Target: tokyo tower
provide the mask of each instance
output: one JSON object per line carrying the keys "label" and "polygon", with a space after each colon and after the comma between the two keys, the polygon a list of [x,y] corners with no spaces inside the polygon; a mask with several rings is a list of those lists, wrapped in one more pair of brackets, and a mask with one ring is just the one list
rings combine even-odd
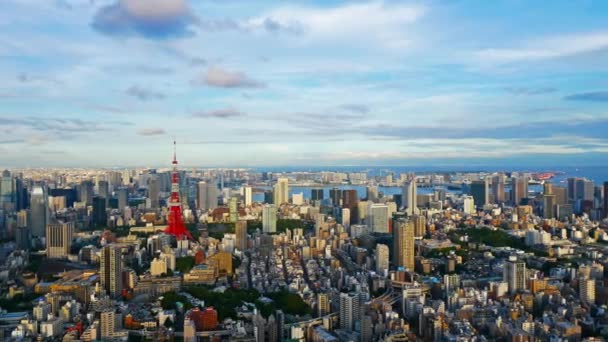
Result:
{"label": "tokyo tower", "polygon": [[179,176],[177,168],[176,149],[176,143],[174,139],[174,152],[172,164],[173,164],[172,179],[171,194],[169,202],[169,207],[168,226],[165,231],[165,233],[175,236],[179,240],[186,238],[193,239],[193,238],[189,231],[187,230],[183,221],[182,210],[179,192]]}

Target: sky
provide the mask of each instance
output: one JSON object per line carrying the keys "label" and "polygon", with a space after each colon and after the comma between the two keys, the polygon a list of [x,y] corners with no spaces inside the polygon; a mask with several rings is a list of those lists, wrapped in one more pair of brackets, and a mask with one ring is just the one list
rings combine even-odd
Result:
{"label": "sky", "polygon": [[0,26],[0,167],[76,167],[169,166],[174,136],[178,145],[178,158],[182,165],[201,167],[209,166],[380,165],[470,165],[549,166],[608,165],[608,1],[549,1],[501,0],[359,1],[147,0],[3,0]]}

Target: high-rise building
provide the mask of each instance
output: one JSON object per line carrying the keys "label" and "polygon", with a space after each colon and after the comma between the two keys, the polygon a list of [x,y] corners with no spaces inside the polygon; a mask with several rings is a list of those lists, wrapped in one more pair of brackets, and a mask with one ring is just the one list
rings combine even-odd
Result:
{"label": "high-rise building", "polygon": [[568,199],[567,188],[563,187],[556,186],[552,186],[552,194],[555,195],[555,204],[557,205],[561,205],[568,204]]}
{"label": "high-rise building", "polygon": [[508,260],[505,263],[503,270],[503,280],[508,283],[509,292],[513,294],[517,292],[526,288],[526,265],[524,261],[518,260],[516,256],[510,256]]}
{"label": "high-rise building", "polygon": [[418,213],[417,202],[417,184],[415,178],[405,182],[403,186],[402,193],[402,198],[403,206],[408,216],[411,216]]}
{"label": "high-rise building", "polygon": [[311,200],[314,201],[319,201],[324,199],[324,189],[322,188],[318,188],[314,189],[314,187],[311,191]]}
{"label": "high-rise building", "polygon": [[106,227],[107,225],[106,201],[106,199],[99,196],[94,196],[92,201],[93,211],[93,224],[97,227]]}
{"label": "high-rise building", "polygon": [[578,178],[568,178],[567,181],[567,190],[568,200],[573,201],[576,199],[576,192],[577,194],[576,183]]}
{"label": "high-rise building", "polygon": [[603,202],[604,218],[608,218],[608,181],[607,181],[603,183]]}
{"label": "high-rise building", "polygon": [[55,222],[47,224],[46,231],[46,250],[47,258],[58,259],[67,258],[70,253],[74,231],[74,222]]}
{"label": "high-rise building", "polygon": [[245,207],[248,207],[252,205],[253,201],[252,202],[253,196],[252,187],[248,186],[245,186],[244,189],[244,203]]}
{"label": "high-rise building", "polygon": [[277,211],[275,204],[269,204],[263,206],[262,214],[263,232],[268,233],[276,233]]}
{"label": "high-rise building", "polygon": [[46,232],[46,225],[49,219],[48,199],[47,194],[45,190],[42,186],[34,186],[31,193],[30,214],[29,220],[30,226],[30,232],[32,236],[37,237],[44,237]]}
{"label": "high-rise building", "polygon": [[367,200],[373,202],[377,202],[379,197],[378,191],[378,187],[377,186],[369,185],[366,189],[366,194]]}
{"label": "high-rise building", "polygon": [[394,263],[395,267],[400,268],[405,268],[412,271],[414,270],[415,262],[415,242],[414,244],[415,236],[415,229],[413,221],[400,219],[395,222],[393,231],[394,241],[394,251],[393,249]]}
{"label": "high-rise building", "polygon": [[317,305],[318,317],[322,317],[330,313],[331,311],[329,296],[327,293],[318,293],[317,296]]}
{"label": "high-rise building", "polygon": [[359,222],[359,217],[358,208],[359,200],[358,196],[357,191],[353,189],[347,190],[342,190],[342,207],[350,209],[350,223],[353,224]]}
{"label": "high-rise building", "polygon": [[159,202],[160,190],[159,177],[156,175],[151,175],[148,179],[148,197],[150,200],[150,208],[156,209],[160,206]]}
{"label": "high-rise building", "polygon": [[543,217],[548,219],[555,218],[556,216],[555,210],[556,202],[556,196],[551,194],[547,194],[543,195]]}
{"label": "high-rise building", "polygon": [[128,205],[128,189],[124,187],[122,187],[117,190],[118,209],[122,211],[126,210],[125,209]]}
{"label": "high-rise building", "polygon": [[463,196],[463,212],[466,214],[473,214],[475,211],[475,202],[473,197],[471,196]]}
{"label": "high-rise building", "polygon": [[264,199],[263,203],[266,204],[273,204],[274,200],[273,195],[273,191],[269,190],[265,190],[267,191],[264,191]]}
{"label": "high-rise building", "polygon": [[470,187],[472,197],[473,196],[476,207],[481,208],[489,203],[488,182],[487,178],[483,180],[478,180],[472,181]]}
{"label": "high-rise building", "polygon": [[382,244],[378,244],[377,243],[375,252],[376,268],[376,272],[379,274],[384,274],[385,270],[389,270],[389,247],[386,245]]}
{"label": "high-rise building", "polygon": [[15,238],[16,244],[18,249],[25,250],[29,250],[31,246],[30,247],[31,243],[30,229],[26,226],[18,226],[16,229],[15,234]]}
{"label": "high-rise building", "polygon": [[591,278],[580,278],[579,281],[579,296],[581,301],[589,305],[594,305],[596,296],[596,283],[595,279]]}
{"label": "high-rise building", "polygon": [[247,248],[247,221],[243,220],[240,220],[236,222],[235,228],[236,242],[236,246],[239,251],[245,251]]}
{"label": "high-rise building", "polygon": [[415,215],[411,218],[414,224],[414,231],[415,237],[424,237],[426,234],[426,217],[422,215]]}
{"label": "high-rise building", "polygon": [[103,198],[105,201],[105,206],[108,207],[110,198],[109,183],[106,181],[102,180],[98,182],[98,191],[99,197]]}
{"label": "high-rise building", "polygon": [[11,174],[8,170],[4,170],[0,179],[0,209],[10,210],[14,210],[15,200],[15,183]]}
{"label": "high-rise building", "polygon": [[342,221],[342,225],[346,228],[350,227],[350,216],[351,218],[350,209],[348,208],[342,208],[341,213]]}
{"label": "high-rise building", "polygon": [[586,179],[576,179],[576,192],[574,200],[593,201],[594,197],[594,183]]}
{"label": "high-rise building", "polygon": [[238,220],[238,199],[235,197],[231,197],[229,200],[229,219],[231,223],[236,223]]}
{"label": "high-rise building", "polygon": [[274,204],[278,206],[285,203],[289,203],[289,193],[288,178],[280,177],[282,178],[278,178],[277,182],[274,186],[273,188],[274,200]]}
{"label": "high-rise building", "polygon": [[92,205],[92,202],[94,194],[94,186],[93,182],[89,180],[84,180],[86,181],[81,182],[80,186],[79,197],[80,202],[86,203],[84,204],[86,205]]}
{"label": "high-rise building", "polygon": [[519,177],[511,177],[511,200],[514,204],[519,205],[523,199],[527,199],[528,195],[528,176],[521,176]]}
{"label": "high-rise building", "polygon": [[357,293],[340,293],[340,312],[339,316],[340,324],[340,328],[346,330],[350,331],[354,331],[357,323],[360,318],[360,295]]}
{"label": "high-rise building", "polygon": [[114,336],[117,326],[117,313],[113,310],[107,310],[100,313],[100,335],[103,340],[111,340]]}
{"label": "high-rise building", "polygon": [[329,190],[329,192],[330,198],[334,206],[340,206],[343,195],[343,190],[338,188],[333,188]]}
{"label": "high-rise building", "polygon": [[215,209],[217,207],[218,197],[218,190],[216,184],[213,182],[206,182],[202,181],[198,183],[197,190],[197,207],[199,210],[206,211]]}
{"label": "high-rise building", "polygon": [[491,180],[492,197],[493,203],[498,204],[499,204],[505,201],[505,187],[504,174],[500,173],[501,174],[494,175]]}
{"label": "high-rise building", "polygon": [[100,272],[101,287],[109,294],[114,297],[120,296],[122,289],[122,256],[121,247],[114,245],[106,245],[101,249]]}
{"label": "high-rise building", "polygon": [[368,212],[366,216],[366,220],[368,224],[370,231],[377,233],[389,233],[389,209],[387,205],[374,203],[369,202],[368,208]]}

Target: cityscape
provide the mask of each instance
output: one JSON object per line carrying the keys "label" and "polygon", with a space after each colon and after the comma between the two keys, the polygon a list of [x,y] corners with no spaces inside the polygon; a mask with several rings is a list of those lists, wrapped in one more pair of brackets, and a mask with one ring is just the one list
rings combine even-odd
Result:
{"label": "cityscape", "polygon": [[0,274],[0,341],[334,342],[487,342],[603,342],[608,338],[608,2],[453,1],[325,0],[272,2],[248,0],[5,0],[0,11]]}

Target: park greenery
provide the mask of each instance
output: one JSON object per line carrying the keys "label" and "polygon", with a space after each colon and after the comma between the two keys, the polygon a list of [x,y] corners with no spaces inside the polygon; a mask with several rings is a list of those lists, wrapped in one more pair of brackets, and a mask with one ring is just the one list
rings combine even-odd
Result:
{"label": "park greenery", "polygon": [[[227,318],[237,319],[236,308],[247,303],[253,304],[259,309],[263,316],[267,317],[278,310],[282,310],[284,313],[292,315],[305,315],[311,313],[311,309],[302,299],[299,295],[284,290],[277,292],[264,294],[264,296],[272,301],[263,300],[262,295],[256,290],[230,288],[219,294],[210,287],[206,286],[186,286],[183,291],[204,302],[205,306],[212,307],[217,310],[220,321]],[[161,302],[162,308],[168,310],[177,308],[176,303],[181,302],[186,310],[192,307],[185,296],[174,292],[169,292],[164,294]]]}

